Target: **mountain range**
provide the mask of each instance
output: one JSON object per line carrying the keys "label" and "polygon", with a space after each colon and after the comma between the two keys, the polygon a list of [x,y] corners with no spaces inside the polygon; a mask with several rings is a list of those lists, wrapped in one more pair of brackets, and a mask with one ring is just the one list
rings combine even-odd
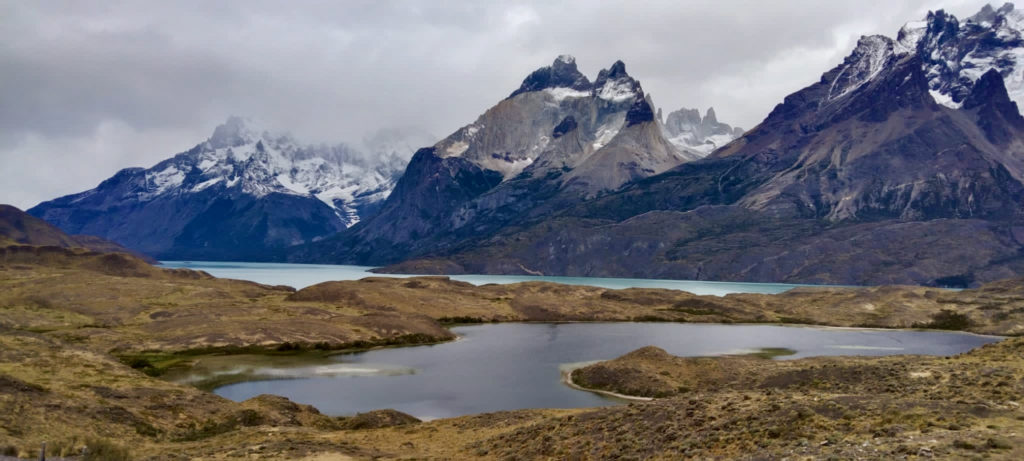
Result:
{"label": "mountain range", "polygon": [[[292,137],[260,129],[244,118],[231,117],[203,142],[148,169],[130,168],[119,172],[93,189],[39,204],[28,211],[71,233],[96,234],[162,259],[192,259],[260,261],[281,259],[286,248],[323,239],[376,215],[396,185],[417,146],[432,144],[437,139],[417,129],[384,129],[368,137],[359,148],[344,143],[332,146],[303,144]],[[463,158],[496,178],[487,185],[535,183],[522,179],[580,168],[572,176],[571,188],[589,194],[618,187],[634,179],[663,171],[684,161],[699,158],[740,131],[717,121],[711,108],[703,118],[694,110],[685,109],[669,114],[668,124],[652,119],[653,113],[637,81],[628,75],[622,62],[603,72],[594,83],[578,72],[573,57],[561,56],[550,66],[534,72],[505,102],[438,144],[442,158]],[[634,113],[644,117],[648,140],[654,148],[614,136],[627,124],[626,116],[636,104]],[[409,235],[422,231],[406,220],[389,226]],[[616,162],[620,155],[629,166],[606,168],[606,162]],[[668,141],[654,132],[659,131],[672,136]]]}
{"label": "mountain range", "polygon": [[[664,116],[621,60],[600,71],[593,81],[580,72],[573,57],[564,55],[528,75],[516,89],[469,124],[411,156],[410,162],[356,163],[344,148],[303,148],[289,139],[256,134],[231,119],[204,143],[148,170],[126,169],[93,190],[45,203],[29,211],[75,233],[94,233],[153,254],[201,258],[388,265],[383,271],[425,273],[511,273],[847,284],[901,283],[966,286],[1019,274],[1024,268],[1024,122],[1017,105],[1024,102],[1024,13],[1007,4],[997,9],[989,6],[963,21],[941,10],[906,25],[894,36],[863,36],[845,60],[809,86],[789,95],[749,132],[718,121],[714,110],[681,109]],[[359,167],[358,181],[346,181],[336,164],[342,172]]]}
{"label": "mountain range", "polygon": [[[585,160],[554,165],[567,167],[512,178],[487,176],[497,168],[470,159],[435,154],[460,134],[416,154],[423,164],[412,164],[376,220],[292,253],[293,260],[322,260],[396,265],[383,270],[422,273],[515,273],[854,284],[903,283],[966,285],[1013,275],[1023,270],[1024,228],[1020,224],[1024,171],[1024,124],[1014,100],[1024,96],[1022,27],[1024,15],[1009,4],[997,9],[988,7],[963,22],[943,11],[931,12],[923,21],[909,23],[893,38],[879,35],[862,37],[851,54],[812,85],[787,96],[759,125],[703,158],[659,154],[680,115],[656,129],[644,106],[650,103],[633,88],[633,102],[611,144],[642,145],[646,158],[564,147],[561,154]],[[430,191],[459,191],[436,197],[443,207],[408,207],[420,178],[440,176],[423,173],[453,159],[478,173],[467,183],[454,174]],[[577,77],[526,80],[512,100],[534,93],[602,92]],[[574,178],[598,161],[609,180],[572,197]],[[397,215],[417,222],[418,234],[387,233]],[[484,152],[508,149],[488,136]],[[562,124],[554,116],[544,121],[551,128]],[[506,119],[502,133],[518,123]],[[599,131],[581,130],[587,140]],[[598,75],[616,74],[620,65]],[[650,174],[621,174],[639,170]]]}

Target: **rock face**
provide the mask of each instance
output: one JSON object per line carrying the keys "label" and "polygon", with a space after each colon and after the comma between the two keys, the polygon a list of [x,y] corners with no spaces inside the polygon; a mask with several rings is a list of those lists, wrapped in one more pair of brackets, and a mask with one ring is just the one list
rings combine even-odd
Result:
{"label": "rock face", "polygon": [[[755,128],[701,160],[687,163],[606,194],[552,211],[547,215],[467,244],[437,251],[428,258],[389,269],[430,271],[430,267],[471,272],[660,277],[695,279],[862,284],[897,283],[964,285],[1010,276],[1024,270],[1021,206],[1024,201],[1024,122],[1013,99],[1024,87],[1018,77],[1017,54],[1024,55],[1019,12],[1006,5],[998,10],[986,9],[962,25],[945,12],[930,13],[924,22],[907,24],[896,39],[883,36],[863,37],[845,61],[822,75],[820,81],[788,96]],[[940,56],[960,56],[940,61],[950,72],[935,70]],[[687,115],[670,116],[676,127]]]}
{"label": "rock face", "polygon": [[265,260],[279,249],[331,235],[374,213],[390,192],[405,165],[407,153],[401,151],[408,134],[401,132],[380,132],[366,141],[376,153],[371,156],[351,146],[305,146],[290,137],[252,128],[247,121],[235,116],[216,128],[208,140],[149,169],[131,168],[123,170],[91,190],[45,202],[28,211],[71,233],[87,233],[118,241],[133,249],[165,259]]}
{"label": "rock face", "polygon": [[419,150],[395,190],[376,217],[324,241],[290,251],[290,260],[376,264],[395,262],[426,251],[432,251],[491,234],[509,225],[543,216],[557,209],[615,191],[627,183],[655,175],[702,156],[699,151],[681,149],[666,139],[649,97],[643,91],[640,83],[627,73],[625,64],[619,60],[600,72],[593,83],[578,71],[574,58],[562,55],[549,66],[533,71],[516,91],[480,116],[475,122],[460,129],[431,148]]}

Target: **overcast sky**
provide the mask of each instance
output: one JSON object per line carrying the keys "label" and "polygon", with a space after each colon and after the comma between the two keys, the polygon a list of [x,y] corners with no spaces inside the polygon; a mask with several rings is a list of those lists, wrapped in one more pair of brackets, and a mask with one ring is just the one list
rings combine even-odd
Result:
{"label": "overcast sky", "polygon": [[251,117],[270,129],[291,132],[304,142],[357,142],[376,129],[415,125],[443,138],[516,89],[526,75],[564,53],[575,55],[580,69],[591,78],[619,58],[666,112],[682,107],[715,108],[720,120],[747,128],[754,126],[786,95],[813,82],[850,52],[860,34],[895,34],[903,23],[923,17],[928,10],[944,8],[962,18],[978,11],[985,1],[963,0],[651,1],[382,1],[44,1],[0,0],[0,202],[27,208],[47,199],[88,189],[125,166],[148,166],[203,141],[221,121],[233,114]]}

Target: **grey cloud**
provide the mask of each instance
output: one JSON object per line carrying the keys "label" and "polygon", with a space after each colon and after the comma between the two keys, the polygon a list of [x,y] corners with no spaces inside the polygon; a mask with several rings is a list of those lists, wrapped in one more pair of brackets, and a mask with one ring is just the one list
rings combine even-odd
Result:
{"label": "grey cloud", "polygon": [[378,127],[419,126],[442,137],[464,125],[517,87],[524,76],[563,53],[571,53],[589,77],[621,58],[663,109],[715,106],[721,120],[749,128],[758,122],[783,96],[811,82],[846,55],[860,34],[894,34],[903,22],[921,17],[928,9],[946,8],[963,17],[979,9],[984,2],[975,0],[914,0],[903,2],[868,0],[762,2],[758,1],[483,2],[467,1],[227,1],[133,2],[0,0],[0,201],[27,208],[40,201],[91,187],[121,167],[150,165],[205,138],[214,126],[231,114],[246,115],[312,142],[357,141]]}

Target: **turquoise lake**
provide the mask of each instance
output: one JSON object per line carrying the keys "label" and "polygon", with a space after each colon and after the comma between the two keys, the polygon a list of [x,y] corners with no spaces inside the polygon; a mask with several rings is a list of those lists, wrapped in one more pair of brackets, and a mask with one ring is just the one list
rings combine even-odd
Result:
{"label": "turquoise lake", "polygon": [[[270,285],[287,285],[299,289],[318,283],[335,280],[356,280],[366,277],[409,277],[413,275],[377,274],[369,272],[373,267],[342,265],[325,265],[301,264],[175,261],[162,261],[161,266],[171,268],[185,268],[203,270],[217,277],[247,280]],[[578,277],[500,275],[451,275],[452,279],[480,285],[491,283],[504,284],[532,281],[543,281],[566,284],[595,286],[612,289],[633,288],[661,288],[682,290],[702,295],[723,295],[731,293],[754,293],[773,294],[782,292],[801,285],[783,284],[697,281],[647,279]]]}

